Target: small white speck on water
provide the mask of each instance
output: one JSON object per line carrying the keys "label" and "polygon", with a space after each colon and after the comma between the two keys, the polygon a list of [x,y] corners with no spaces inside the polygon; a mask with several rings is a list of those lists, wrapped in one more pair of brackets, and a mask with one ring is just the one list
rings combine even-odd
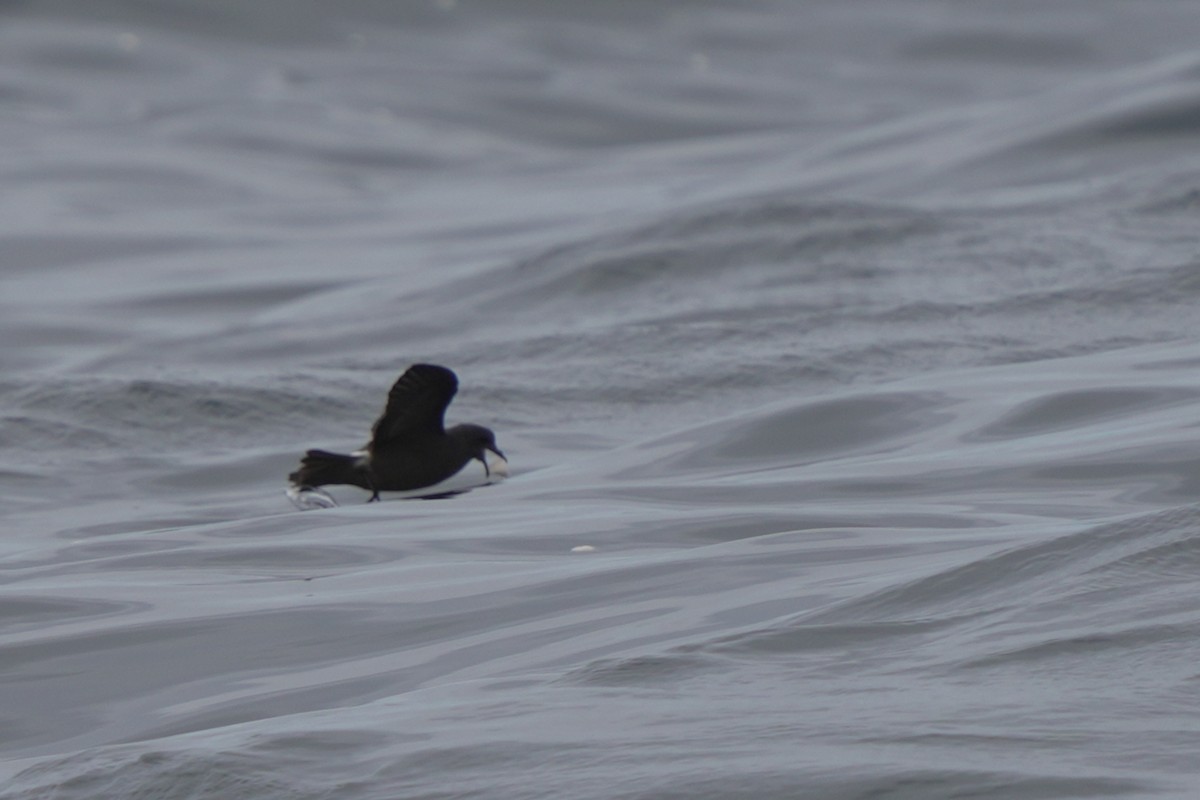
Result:
{"label": "small white speck on water", "polygon": [[117,37],[117,44],[120,49],[127,53],[133,53],[138,51],[141,46],[141,39],[137,34],[130,32],[122,32]]}
{"label": "small white speck on water", "polygon": [[595,552],[596,548],[591,545],[581,545],[570,548],[572,553],[586,553]]}

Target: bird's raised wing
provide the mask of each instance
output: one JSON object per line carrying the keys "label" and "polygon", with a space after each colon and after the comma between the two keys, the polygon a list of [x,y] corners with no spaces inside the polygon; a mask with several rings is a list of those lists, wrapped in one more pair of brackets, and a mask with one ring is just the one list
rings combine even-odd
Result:
{"label": "bird's raised wing", "polygon": [[404,372],[390,390],[385,411],[372,428],[372,444],[414,436],[438,435],[444,433],[443,416],[457,389],[457,378],[451,370],[440,366],[428,364],[415,364]]}

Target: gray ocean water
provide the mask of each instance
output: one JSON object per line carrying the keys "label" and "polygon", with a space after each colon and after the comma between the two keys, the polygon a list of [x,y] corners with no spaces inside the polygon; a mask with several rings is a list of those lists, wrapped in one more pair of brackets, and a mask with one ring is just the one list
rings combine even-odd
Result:
{"label": "gray ocean water", "polygon": [[[8,0],[0,15],[0,800],[152,799],[637,798],[1197,798],[1200,788],[1200,11],[1194,0],[973,0],[652,0],[575,3],[526,0],[300,3],[281,0]],[[453,366],[462,386],[448,417],[494,427],[515,473],[507,482],[442,501],[405,501],[299,512],[286,502],[283,481],[304,449],[361,446],[395,376],[417,360]]]}

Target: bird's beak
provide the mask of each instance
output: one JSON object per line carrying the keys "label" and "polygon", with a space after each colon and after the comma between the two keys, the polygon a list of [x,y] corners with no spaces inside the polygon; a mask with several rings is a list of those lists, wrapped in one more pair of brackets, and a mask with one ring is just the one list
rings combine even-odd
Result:
{"label": "bird's beak", "polygon": [[[485,469],[485,476],[491,479],[493,470],[501,477],[507,477],[508,473],[508,467],[507,460],[503,453],[497,448],[485,447],[477,457],[481,462]],[[489,466],[487,455],[488,452],[493,453],[500,458]]]}

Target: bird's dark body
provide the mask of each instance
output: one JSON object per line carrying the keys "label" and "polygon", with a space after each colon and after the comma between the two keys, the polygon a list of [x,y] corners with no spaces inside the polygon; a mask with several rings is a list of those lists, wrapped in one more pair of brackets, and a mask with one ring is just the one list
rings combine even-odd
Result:
{"label": "bird's dark body", "polygon": [[435,485],[455,475],[472,459],[480,460],[487,469],[486,452],[490,451],[503,458],[496,445],[494,434],[482,425],[462,424],[445,430],[443,426],[444,413],[457,389],[457,378],[448,368],[419,363],[409,368],[391,388],[386,409],[373,427],[371,440],[361,452],[342,454],[319,450],[308,450],[298,470],[289,475],[290,482],[296,487],[311,488],[333,484],[354,485],[371,491],[376,500],[380,491],[409,491]]}
{"label": "bird's dark body", "polygon": [[409,490],[440,482],[454,475],[471,459],[479,457],[480,450],[490,440],[494,447],[494,437],[481,433],[487,430],[478,425],[459,425],[447,430],[440,443],[432,438],[393,439],[371,447],[370,469],[375,487],[382,490]]}

